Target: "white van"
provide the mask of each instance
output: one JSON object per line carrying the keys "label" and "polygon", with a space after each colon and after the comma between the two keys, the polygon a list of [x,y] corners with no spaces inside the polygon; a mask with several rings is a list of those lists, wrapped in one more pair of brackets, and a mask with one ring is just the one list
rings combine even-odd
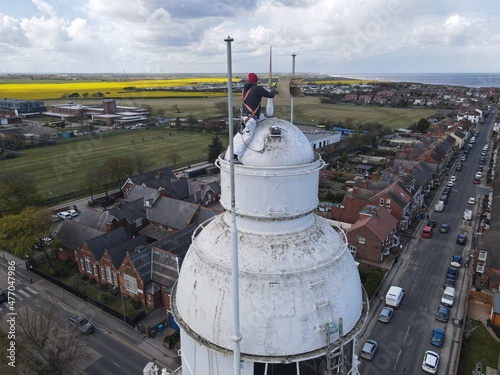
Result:
{"label": "white van", "polygon": [[403,297],[404,297],[405,291],[403,288],[396,286],[391,286],[388,291],[385,298],[385,304],[396,309],[398,308],[401,302]]}

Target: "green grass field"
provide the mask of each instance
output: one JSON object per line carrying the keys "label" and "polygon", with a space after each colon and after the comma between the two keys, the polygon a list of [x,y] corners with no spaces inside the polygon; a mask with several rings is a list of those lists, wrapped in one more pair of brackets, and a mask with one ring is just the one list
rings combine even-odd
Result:
{"label": "green grass field", "polygon": [[[161,127],[131,131],[119,131],[100,133],[94,138],[79,137],[68,140],[59,139],[57,145],[21,150],[22,157],[0,161],[1,170],[27,174],[34,179],[42,195],[46,198],[50,198],[83,190],[82,181],[87,171],[97,166],[102,166],[110,156],[128,156],[141,155],[152,161],[154,169],[164,166],[173,166],[167,155],[175,152],[182,156],[176,165],[187,165],[204,160],[213,135],[209,133],[182,131]],[[318,97],[295,98],[294,105],[294,123],[313,126],[330,121],[336,122],[349,120],[352,124],[371,122],[377,122],[394,129],[408,127],[422,118],[427,118],[433,114],[435,110],[407,109],[331,104],[321,104]],[[154,111],[163,109],[167,118],[179,117],[184,118],[191,116],[197,119],[219,119],[223,116],[216,107],[216,103],[228,102],[226,97],[197,99],[177,98],[167,99],[129,100],[116,99],[118,105],[131,106],[150,105]],[[290,99],[275,97],[275,116],[290,121]],[[239,115],[238,109],[242,99],[238,96],[234,96],[235,117]],[[100,100],[73,100],[79,104],[101,104]],[[44,102],[47,106],[64,103],[62,100]],[[227,134],[219,137],[227,146]]]}
{"label": "green grass field", "polygon": [[[182,131],[160,127],[154,127],[149,129],[144,129],[98,133],[92,139],[84,136],[67,140],[59,140],[57,145],[21,150],[22,157],[0,161],[2,171],[22,173],[31,176],[35,181],[41,194],[46,198],[63,195],[84,189],[82,185],[82,181],[86,173],[96,167],[103,166],[106,160],[112,156],[132,157],[140,155],[145,157],[153,163],[153,168],[167,166],[174,167],[168,155],[174,153],[181,155],[177,165],[187,165],[205,160],[208,146],[212,141],[213,134],[200,132]],[[219,135],[224,144],[228,144],[227,135]]]}
{"label": "green grass field", "polygon": [[[406,128],[417,122],[422,118],[427,118],[436,112],[432,109],[397,108],[368,106],[359,106],[347,104],[322,104],[318,97],[307,96],[294,99],[294,123],[298,124],[315,126],[320,123],[344,121],[348,119],[352,120],[352,124],[371,122],[378,122],[393,129]],[[136,100],[117,99],[117,104],[127,106],[138,106],[146,104],[152,107],[154,111],[162,108],[165,112],[165,116],[169,118],[181,117],[185,118],[191,116],[197,119],[206,119],[221,118],[221,114],[216,107],[216,103],[227,103],[227,96],[218,98],[179,98]],[[275,116],[290,121],[290,100],[278,96],[274,98]],[[239,115],[239,108],[241,104],[241,99],[240,95],[233,95],[234,116]],[[82,105],[103,104],[100,100],[74,100],[74,102]],[[57,101],[44,101],[47,106],[64,103],[61,99]],[[180,111],[173,110],[175,105]],[[267,102],[264,98],[262,106]]]}

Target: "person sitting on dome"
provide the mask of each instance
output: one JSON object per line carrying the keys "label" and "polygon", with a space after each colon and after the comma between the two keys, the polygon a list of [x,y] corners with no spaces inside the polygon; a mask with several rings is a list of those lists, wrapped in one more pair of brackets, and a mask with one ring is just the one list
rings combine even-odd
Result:
{"label": "person sitting on dome", "polygon": [[244,86],[242,93],[243,104],[241,110],[241,120],[244,127],[242,131],[237,133],[233,138],[234,156],[234,161],[241,164],[240,160],[252,139],[258,122],[259,122],[265,119],[264,115],[261,112],[261,101],[263,97],[270,98],[274,98],[276,91],[274,87],[269,91],[263,87],[258,85],[258,76],[254,73],[248,73],[248,81]]}

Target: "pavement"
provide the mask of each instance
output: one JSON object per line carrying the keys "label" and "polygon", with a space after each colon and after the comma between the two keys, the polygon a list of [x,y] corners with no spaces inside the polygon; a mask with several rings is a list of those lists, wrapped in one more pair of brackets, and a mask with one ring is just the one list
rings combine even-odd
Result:
{"label": "pavement", "polygon": [[[181,366],[181,360],[177,350],[171,350],[163,346],[163,338],[172,332],[172,328],[167,328],[162,331],[157,333],[155,337],[148,337],[143,333],[139,331],[137,327],[133,328],[126,324],[122,321],[104,312],[98,308],[84,301],[44,279],[28,271],[24,260],[16,257],[9,252],[3,251],[0,254],[0,267],[6,269],[7,265],[13,263],[7,263],[14,261],[16,265],[15,273],[16,283],[22,283],[31,284],[29,287],[35,289],[70,311],[83,315],[92,321],[97,331],[101,331],[112,336],[142,354],[160,367],[166,368],[170,373]],[[157,325],[166,318],[166,313],[164,307],[157,308],[139,324],[145,325]]]}

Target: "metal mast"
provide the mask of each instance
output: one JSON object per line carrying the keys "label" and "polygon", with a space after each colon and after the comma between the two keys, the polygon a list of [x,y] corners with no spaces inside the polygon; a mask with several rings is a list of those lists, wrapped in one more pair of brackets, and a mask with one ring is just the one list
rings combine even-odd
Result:
{"label": "metal mast", "polygon": [[234,343],[234,357],[233,366],[235,375],[239,375],[241,370],[240,361],[240,343],[242,339],[240,329],[239,294],[239,281],[238,258],[238,239],[236,223],[235,204],[235,190],[234,167],[234,159],[233,128],[234,124],[233,117],[232,82],[231,42],[235,39],[229,37],[225,39],[227,46],[227,58],[228,80],[228,108],[229,130],[230,156],[230,168],[231,200],[231,219],[232,265],[232,285],[233,319],[234,333],[232,339]]}

